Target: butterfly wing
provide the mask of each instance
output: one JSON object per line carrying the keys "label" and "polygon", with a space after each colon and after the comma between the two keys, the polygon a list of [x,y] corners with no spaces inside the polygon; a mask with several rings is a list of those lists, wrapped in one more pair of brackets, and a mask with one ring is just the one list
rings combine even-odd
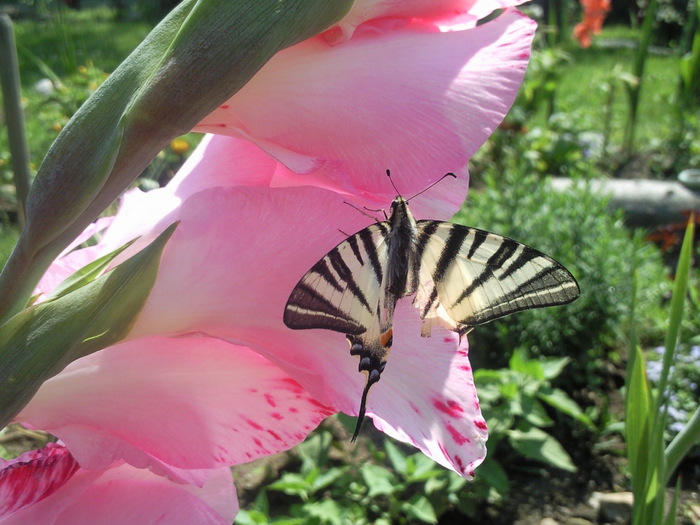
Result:
{"label": "butterfly wing", "polygon": [[381,222],[369,226],[342,242],[315,264],[302,278],[291,293],[285,308],[283,320],[288,327],[294,329],[322,328],[345,333],[350,344],[350,354],[359,357],[359,371],[366,375],[366,383],[362,395],[356,428],[351,441],[356,439],[364,419],[368,390],[379,380],[387,361],[393,338],[391,326],[393,311],[381,311],[382,297],[386,295],[384,280],[388,263],[388,248],[386,240],[390,229],[388,223]]}
{"label": "butterfly wing", "polygon": [[415,303],[423,319],[422,335],[427,336],[436,323],[463,334],[475,326],[526,309],[565,304],[579,297],[579,286],[568,270],[551,258],[517,241],[486,231],[446,222],[434,221],[417,221],[420,266]]}
{"label": "butterfly wing", "polygon": [[377,323],[382,281],[387,265],[387,243],[388,225],[385,221],[372,225],[347,238],[316,263],[301,279],[292,292],[286,304],[283,320],[288,327],[294,329],[305,329],[316,328],[327,329],[350,335],[358,335],[364,333]]}

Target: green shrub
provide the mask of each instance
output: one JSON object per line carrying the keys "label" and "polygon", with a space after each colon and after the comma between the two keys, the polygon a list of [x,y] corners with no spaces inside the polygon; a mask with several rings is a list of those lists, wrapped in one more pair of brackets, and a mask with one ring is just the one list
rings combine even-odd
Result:
{"label": "green shrub", "polygon": [[[353,448],[343,462],[331,458],[340,446],[324,425],[293,450],[294,462],[279,479],[261,489],[252,505],[238,513],[235,524],[248,525],[268,523],[291,524],[346,524],[437,523],[438,517],[449,509],[457,508],[463,493],[468,493],[469,483],[457,474],[440,466],[421,453],[388,439],[384,440],[381,450],[368,440],[362,439],[362,451]],[[269,502],[274,498],[274,510]],[[353,456],[362,454],[362,460]]]}

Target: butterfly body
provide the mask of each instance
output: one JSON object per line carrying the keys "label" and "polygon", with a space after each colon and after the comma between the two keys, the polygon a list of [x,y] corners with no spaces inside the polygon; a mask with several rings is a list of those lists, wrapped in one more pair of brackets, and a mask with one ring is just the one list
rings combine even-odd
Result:
{"label": "butterfly body", "polygon": [[428,220],[415,220],[408,207],[408,202],[399,196],[392,202],[390,219],[369,226],[347,238],[316,263],[301,279],[290,295],[284,313],[284,323],[291,329],[322,328],[344,333],[350,343],[351,354],[359,356],[359,371],[365,373],[367,378],[361,401],[358,421],[353,440],[357,437],[365,411],[368,391],[380,378],[386,364],[393,341],[393,316],[397,300],[415,294],[413,302],[422,320],[421,335],[426,337],[438,325],[463,335],[477,325],[525,309],[569,303],[579,296],[577,282],[564,267],[549,257],[519,242],[485,231],[447,222]]}

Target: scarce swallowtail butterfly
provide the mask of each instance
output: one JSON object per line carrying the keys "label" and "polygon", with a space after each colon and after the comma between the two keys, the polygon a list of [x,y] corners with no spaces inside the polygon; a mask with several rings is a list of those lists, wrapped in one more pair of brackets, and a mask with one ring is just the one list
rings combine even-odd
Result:
{"label": "scarce swallowtail butterfly", "polygon": [[397,300],[415,294],[413,302],[422,320],[421,336],[429,337],[433,326],[440,325],[464,336],[476,326],[522,310],[570,303],[579,296],[579,286],[568,270],[548,256],[517,241],[489,232],[448,222],[432,220],[415,220],[408,207],[408,201],[399,195],[392,203],[389,220],[375,223],[350,236],[330,251],[307,272],[292,291],[285,308],[283,320],[290,329],[327,329],[346,334],[352,355],[359,356],[359,371],[366,374],[366,384],[363,391],[353,441],[357,438],[365,413],[367,396],[371,386],[378,382],[386,364],[393,340],[393,314]]}

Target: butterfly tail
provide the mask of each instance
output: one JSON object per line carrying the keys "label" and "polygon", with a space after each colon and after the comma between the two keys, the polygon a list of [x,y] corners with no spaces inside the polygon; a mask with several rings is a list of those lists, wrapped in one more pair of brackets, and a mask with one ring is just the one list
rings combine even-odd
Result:
{"label": "butterfly tail", "polygon": [[367,380],[362,394],[357,424],[352,439],[354,443],[359,433],[366,411],[366,404],[369,391],[372,386],[379,381],[386,365],[393,340],[393,331],[391,327],[381,332],[380,336],[369,336],[366,334],[359,336],[348,335],[347,338],[350,345],[350,354],[360,358],[358,369],[361,372],[366,374]]}
{"label": "butterfly tail", "polygon": [[356,425],[353,435],[350,442],[355,442],[358,436],[361,429],[362,424],[364,420],[366,409],[366,404],[368,393],[372,385],[378,381],[380,377],[379,372],[375,370],[368,375],[367,382],[364,388],[362,395],[361,402]]}

